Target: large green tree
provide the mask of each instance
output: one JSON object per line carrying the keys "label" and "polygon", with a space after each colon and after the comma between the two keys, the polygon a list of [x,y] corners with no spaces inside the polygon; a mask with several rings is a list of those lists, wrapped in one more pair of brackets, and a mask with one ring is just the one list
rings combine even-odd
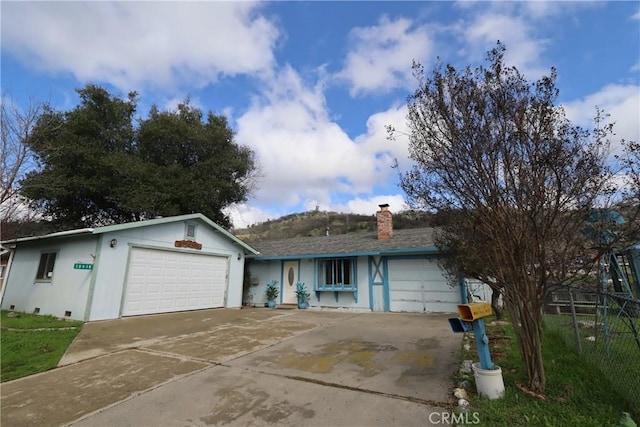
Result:
{"label": "large green tree", "polygon": [[607,196],[613,176],[608,166],[608,145],[612,132],[608,126],[589,131],[573,125],[557,104],[556,71],[531,83],[515,68],[504,64],[504,46],[499,44],[488,55],[488,65],[459,70],[450,65],[437,64],[429,74],[418,64],[413,65],[419,88],[408,99],[409,150],[415,166],[401,176],[401,184],[412,204],[439,213],[440,226],[436,244],[453,255],[443,264],[451,273],[477,277],[503,292],[528,376],[528,387],[538,393],[544,392],[546,383],[542,354],[542,309],[549,291],[573,277],[578,269],[577,260],[582,259],[589,244],[581,231],[590,212]]}
{"label": "large green tree", "polygon": [[39,167],[29,173],[22,182],[22,194],[29,199],[61,228],[99,225],[131,220],[134,212],[124,210],[120,207],[117,191],[119,184],[117,172],[124,161],[134,155],[134,133],[133,120],[136,109],[136,93],[131,93],[126,100],[114,97],[98,86],[89,85],[77,91],[80,97],[80,104],[72,110],[63,112],[47,107],[41,116],[27,141],[36,157]]}
{"label": "large green tree", "polygon": [[225,118],[209,113],[203,122],[203,112],[185,102],[174,111],[160,111],[153,106],[147,118],[136,121],[137,95],[131,92],[125,99],[113,95],[99,86],[89,85],[79,91],[80,105],[69,111],[58,111],[48,108],[41,114],[27,142],[36,156],[38,167],[29,173],[22,182],[23,194],[48,215],[59,228],[94,226],[156,217],[198,212],[227,227],[231,223],[222,210],[232,204],[245,201],[254,185],[255,164],[253,151],[233,143],[233,133]]}
{"label": "large green tree", "polygon": [[253,150],[234,144],[234,135],[225,118],[209,112],[204,120],[202,111],[193,107],[186,101],[177,106],[175,111],[159,111],[155,106],[151,109],[149,117],[141,122],[138,131],[137,152],[148,169],[145,184],[156,189],[136,195],[139,199],[138,206],[145,206],[147,210],[165,215],[172,215],[190,212],[200,212],[219,223],[229,225],[229,218],[222,212],[226,206],[246,201],[255,184],[255,162]]}

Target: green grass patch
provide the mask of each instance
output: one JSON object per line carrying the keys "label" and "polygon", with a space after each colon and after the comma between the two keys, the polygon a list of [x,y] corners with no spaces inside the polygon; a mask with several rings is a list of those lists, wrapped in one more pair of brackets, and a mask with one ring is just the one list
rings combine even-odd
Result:
{"label": "green grass patch", "polygon": [[1,315],[0,358],[0,381],[2,382],[23,377],[55,368],[68,347],[80,331],[84,322],[60,320],[52,316],[44,316],[22,313],[16,313],[17,317],[8,317],[8,311],[2,311]]}
{"label": "green grass patch", "polygon": [[[640,408],[640,346],[636,339],[636,333],[640,333],[640,319],[610,316],[607,324],[610,332],[608,347],[604,331],[604,326],[602,317],[597,318],[598,325],[596,326],[596,317],[578,317],[578,331],[582,348],[582,355],[597,365],[618,391],[629,399],[636,408]],[[570,347],[577,348],[576,334],[571,316],[545,315],[545,322],[547,327],[561,335]]]}
{"label": "green grass patch", "polygon": [[[629,398],[616,391],[607,377],[596,364],[566,344],[561,334],[555,329],[545,328],[543,347],[543,353],[547,383],[545,400],[533,397],[522,392],[515,384],[527,385],[526,373],[511,325],[495,326],[487,325],[493,362],[502,368],[505,387],[505,398],[497,400],[488,400],[480,398],[474,394],[471,398],[472,412],[477,412],[482,426],[508,426],[523,425],[546,426],[565,426],[572,425],[600,427],[607,426],[617,426],[623,411],[630,412],[635,420],[640,417],[640,411],[633,404]],[[471,352],[463,352],[463,358],[477,360],[475,347],[472,342]]]}

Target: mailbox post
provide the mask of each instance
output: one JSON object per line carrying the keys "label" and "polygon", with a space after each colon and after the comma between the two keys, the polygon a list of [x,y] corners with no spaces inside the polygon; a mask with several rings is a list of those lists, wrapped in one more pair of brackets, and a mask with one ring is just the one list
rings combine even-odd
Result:
{"label": "mailbox post", "polygon": [[472,365],[476,382],[477,389],[479,394],[490,399],[494,399],[502,397],[504,393],[504,386],[500,367],[493,364],[488,346],[489,340],[486,334],[484,319],[492,314],[491,304],[484,302],[476,302],[478,303],[460,304],[457,307],[459,318],[448,318],[449,322],[452,328],[453,332],[468,332],[473,331],[480,363]]}
{"label": "mailbox post", "polygon": [[475,341],[481,367],[487,370],[493,369],[488,343],[489,342],[484,323],[484,317],[489,317],[492,313],[491,305],[489,303],[479,302],[480,303],[461,304],[457,306],[458,313],[462,321],[471,323],[474,334]]}

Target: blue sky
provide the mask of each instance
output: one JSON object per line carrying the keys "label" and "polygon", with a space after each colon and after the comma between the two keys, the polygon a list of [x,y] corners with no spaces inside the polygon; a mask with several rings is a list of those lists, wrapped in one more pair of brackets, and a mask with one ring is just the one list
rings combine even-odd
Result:
{"label": "blue sky", "polygon": [[[72,109],[78,102],[75,89],[95,82],[122,96],[134,89],[140,96],[138,116],[144,117],[152,104],[171,109],[188,95],[197,107],[227,116],[236,133],[236,142],[256,151],[261,170],[258,188],[249,203],[229,209],[236,227],[311,209],[374,214],[379,203],[390,203],[392,212],[405,208],[392,159],[404,170],[409,166],[406,137],[392,142],[386,139],[385,124],[405,130],[406,98],[417,87],[410,70],[414,58],[430,69],[438,58],[459,67],[478,65],[499,38],[507,47],[507,61],[533,80],[557,67],[561,102],[574,123],[589,127],[597,106],[606,110],[616,122],[617,138],[640,140],[640,8],[637,2],[384,2],[38,2],[1,2],[1,82],[3,95],[19,106],[31,99],[49,102],[57,109]],[[614,150],[620,145],[616,139],[612,144]]]}

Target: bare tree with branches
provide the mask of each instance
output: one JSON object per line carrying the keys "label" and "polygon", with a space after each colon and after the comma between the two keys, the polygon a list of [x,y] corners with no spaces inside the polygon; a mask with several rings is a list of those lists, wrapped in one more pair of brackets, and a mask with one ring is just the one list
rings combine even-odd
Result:
{"label": "bare tree with branches", "polygon": [[23,209],[27,209],[27,203],[19,194],[19,183],[28,169],[33,166],[33,159],[31,151],[26,142],[44,108],[44,104],[31,100],[24,110],[13,103],[9,96],[3,94],[0,109],[1,136],[0,165],[0,221],[17,220]]}
{"label": "bare tree with branches", "polygon": [[618,157],[621,161],[623,169],[626,173],[625,174],[626,181],[625,182],[624,195],[625,201],[633,205],[637,205],[640,204],[640,143],[635,141],[624,141],[623,146],[623,155]]}
{"label": "bare tree with branches", "polygon": [[529,390],[544,394],[546,383],[542,353],[542,309],[549,291],[575,275],[578,260],[584,256],[588,243],[581,231],[590,212],[611,189],[613,175],[608,165],[611,126],[596,126],[592,132],[573,125],[557,105],[556,70],[532,83],[526,80],[517,69],[504,64],[504,45],[499,44],[487,54],[488,66],[458,70],[449,65],[438,64],[428,76],[420,64],[414,63],[414,74],[418,80],[418,88],[408,100],[409,150],[415,167],[401,174],[401,185],[412,205],[439,213],[440,223],[436,244],[453,255],[442,265],[451,273],[475,277],[502,291],[527,372]]}

